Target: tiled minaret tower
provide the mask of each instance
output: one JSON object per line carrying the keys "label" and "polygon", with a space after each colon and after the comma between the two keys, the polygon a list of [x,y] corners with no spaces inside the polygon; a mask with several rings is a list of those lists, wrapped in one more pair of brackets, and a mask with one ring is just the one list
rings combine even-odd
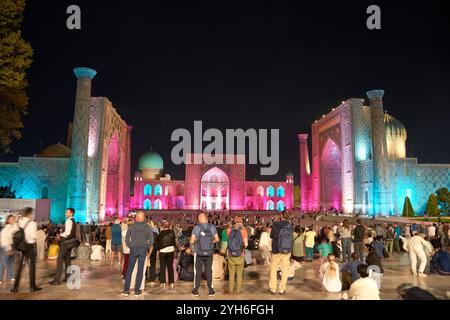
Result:
{"label": "tiled minaret tower", "polygon": [[75,209],[75,221],[85,222],[86,218],[87,201],[86,196],[87,174],[88,152],[89,126],[89,116],[91,101],[91,81],[95,76],[97,72],[92,69],[84,67],[78,67],[73,70],[77,79],[77,86],[75,102],[74,123],[73,121],[70,167],[69,176],[69,206]]}
{"label": "tiled minaret tower", "polygon": [[379,214],[386,215],[390,213],[391,203],[391,199],[389,190],[388,160],[388,156],[384,118],[383,104],[382,99],[384,94],[384,90],[374,90],[366,92],[370,100],[371,125],[373,156],[373,212],[375,215]]}
{"label": "tiled minaret tower", "polygon": [[308,134],[299,134],[297,135],[299,142],[300,166],[300,182],[301,202],[301,210],[306,211],[311,209],[310,204],[309,193],[310,187],[308,182],[310,178],[310,169],[308,147],[307,141],[308,137]]}

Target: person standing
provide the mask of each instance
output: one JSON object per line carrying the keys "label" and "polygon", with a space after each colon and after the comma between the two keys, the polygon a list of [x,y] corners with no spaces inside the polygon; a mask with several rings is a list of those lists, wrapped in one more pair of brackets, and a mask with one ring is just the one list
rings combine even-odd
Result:
{"label": "person standing", "polygon": [[82,242],[81,227],[80,223],[78,221],[76,224],[76,238],[78,245]]}
{"label": "person standing", "polygon": [[314,249],[316,233],[314,230],[314,228],[312,224],[304,234],[305,238],[306,260],[308,262],[312,262],[314,257]]}
{"label": "person standing", "polygon": [[259,248],[261,252],[261,256],[264,262],[264,265],[270,265],[271,247],[272,247],[270,235],[271,230],[269,227],[265,227],[260,235]]}
{"label": "person standing", "polygon": [[4,269],[6,268],[7,279],[12,282],[14,281],[14,263],[16,254],[12,247],[13,241],[13,235],[18,229],[15,216],[13,215],[9,215],[6,220],[6,224],[0,233],[0,284],[2,284],[4,273]]}
{"label": "person standing", "polygon": [[385,249],[390,257],[391,254],[392,255],[394,241],[395,235],[395,231],[391,224],[389,224],[387,230],[386,228],[385,245]]}
{"label": "person standing", "polygon": [[145,215],[144,211],[140,210],[136,213],[136,222],[128,227],[125,239],[126,246],[130,249],[129,263],[126,276],[124,288],[122,294],[124,296],[129,296],[129,289],[130,291],[132,272],[137,261],[138,266],[135,284],[135,296],[140,296],[142,293],[140,289],[142,281],[145,261],[147,256],[151,253],[154,241],[152,229],[145,223]]}
{"label": "person standing", "polygon": [[[36,241],[37,223],[33,219],[33,208],[28,207],[23,210],[22,218],[18,222],[19,230],[15,232],[23,232],[24,237],[22,239],[21,243],[14,243],[18,246],[14,249],[21,251],[21,255],[18,263],[19,263],[16,274],[13,288],[10,291],[14,293],[17,293],[19,289],[20,281],[21,274],[24,263],[24,259],[28,260],[29,270],[30,292],[36,292],[43,289],[36,286],[36,266],[35,261]],[[13,237],[14,240],[15,233]]]}
{"label": "person standing", "polygon": [[91,242],[90,240],[90,236],[91,230],[90,232],[91,226],[89,223],[87,223],[83,225],[84,239],[85,242],[88,246]]}
{"label": "person standing", "polygon": [[106,256],[111,255],[111,264],[113,264],[113,258],[111,252],[112,247],[111,246],[112,239],[111,224],[109,224],[106,226],[105,233],[106,244],[105,251]]}
{"label": "person standing", "polygon": [[45,256],[46,244],[47,236],[44,230],[40,227],[36,234],[37,254],[37,259],[40,260],[44,260]]}
{"label": "person standing", "polygon": [[299,226],[297,226],[293,235],[293,248],[292,255],[294,260],[299,261],[297,262],[303,261],[304,257],[304,238],[303,229]]}
{"label": "person standing", "polygon": [[[277,288],[278,286],[278,291],[281,295],[285,294],[287,281],[290,265],[290,260],[293,244],[293,232],[292,227],[288,220],[290,219],[289,213],[286,211],[280,215],[280,221],[274,223],[271,232],[270,236],[272,239],[272,254],[270,266],[269,285],[269,293],[273,295],[277,294]],[[277,284],[277,274],[279,267],[281,270],[281,280],[279,286]]]}
{"label": "person standing", "polygon": [[401,229],[400,225],[396,224],[394,224],[394,248],[397,253],[401,253],[400,244]]}
{"label": "person standing", "polygon": [[113,265],[116,254],[118,255],[119,264],[120,263],[122,263],[122,229],[120,225],[120,220],[116,218],[114,225],[110,227],[111,239],[110,243],[111,255],[111,265],[112,263]]}
{"label": "person standing", "polygon": [[122,276],[122,280],[125,281],[127,271],[128,267],[129,257],[130,250],[126,245],[125,239],[127,230],[129,225],[131,225],[133,222],[132,218],[127,218],[125,223],[122,224],[122,231],[121,236],[122,234],[122,240],[121,245],[122,243],[123,257]]}
{"label": "person standing", "polygon": [[364,247],[365,227],[361,224],[361,220],[357,218],[356,222],[356,226],[353,230],[352,234],[353,236],[354,250],[358,255],[361,262],[364,262]]}
{"label": "person standing", "polygon": [[63,263],[64,265],[64,272],[65,282],[68,278],[67,270],[71,264],[71,253],[72,249],[76,246],[76,224],[73,218],[75,211],[73,208],[68,208],[65,213],[66,219],[63,232],[57,236],[57,240],[60,241],[60,249],[58,254],[56,275],[54,280],[49,283],[52,285],[59,285],[61,280],[61,275],[63,271]]}
{"label": "person standing", "polygon": [[342,256],[343,262],[350,263],[351,257],[351,228],[347,219],[343,219],[342,225],[339,230],[340,238],[341,236]]}
{"label": "person standing", "polygon": [[161,229],[156,239],[157,246],[159,251],[160,267],[160,284],[162,288],[166,288],[166,272],[168,276],[168,282],[171,289],[174,289],[174,271],[173,264],[175,252],[176,244],[176,239],[175,232],[170,228],[170,224],[168,221],[164,221],[161,226]]}
{"label": "person standing", "polygon": [[215,226],[207,221],[208,219],[205,213],[200,213],[198,216],[198,224],[193,229],[190,241],[190,243],[194,248],[194,263],[195,267],[194,272],[194,287],[192,291],[192,296],[199,296],[198,290],[199,290],[202,272],[204,270],[206,276],[207,284],[209,291],[209,296],[214,296],[215,294],[212,281],[212,270],[214,243],[218,242],[219,238]]}
{"label": "person standing", "polygon": [[[243,226],[243,219],[237,215],[233,220],[233,226],[227,229],[228,246],[227,253],[228,260],[229,280],[229,295],[234,293],[238,295],[242,294],[242,282],[244,269],[245,259],[245,249],[248,245],[248,234],[247,230]],[[236,282],[236,291],[235,288],[235,280]]]}

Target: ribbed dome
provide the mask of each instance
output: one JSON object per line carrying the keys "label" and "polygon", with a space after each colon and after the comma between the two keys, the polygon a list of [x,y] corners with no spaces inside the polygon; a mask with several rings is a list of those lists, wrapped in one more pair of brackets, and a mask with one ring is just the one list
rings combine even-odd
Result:
{"label": "ribbed dome", "polygon": [[62,144],[58,143],[58,144],[51,145],[46,148],[36,155],[37,157],[56,158],[70,158],[71,152],[71,150],[66,146]]}
{"label": "ribbed dome", "polygon": [[397,119],[385,112],[384,117],[384,121],[386,133],[386,137],[392,139],[399,139],[406,140],[407,138],[407,132],[405,126]]}
{"label": "ribbed dome", "polygon": [[139,161],[139,168],[140,170],[151,169],[157,169],[162,170],[163,168],[163,160],[159,154],[153,151],[150,151],[141,156],[141,157]]}

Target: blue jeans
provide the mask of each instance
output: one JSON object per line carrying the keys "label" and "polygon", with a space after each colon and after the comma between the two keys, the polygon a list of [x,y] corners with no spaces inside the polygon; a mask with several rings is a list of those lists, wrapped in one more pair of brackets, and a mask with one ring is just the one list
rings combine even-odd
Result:
{"label": "blue jeans", "polygon": [[342,238],[342,251],[343,261],[348,263],[351,262],[351,238],[347,237],[349,238]]}
{"label": "blue jeans", "polygon": [[306,247],[306,259],[311,259],[311,261],[314,257],[314,248]]}
{"label": "blue jeans", "polygon": [[10,280],[14,278],[14,267],[15,255],[8,256],[5,251],[3,247],[0,247],[0,281],[4,280],[3,279],[4,268],[6,267],[7,271],[7,279]]}
{"label": "blue jeans", "polygon": [[127,271],[126,275],[126,279],[124,288],[124,292],[128,293],[130,288],[131,282],[132,273],[136,262],[138,263],[138,268],[136,276],[135,293],[141,293],[140,289],[142,281],[143,276],[143,272],[145,261],[147,254],[147,248],[130,248],[129,262]]}

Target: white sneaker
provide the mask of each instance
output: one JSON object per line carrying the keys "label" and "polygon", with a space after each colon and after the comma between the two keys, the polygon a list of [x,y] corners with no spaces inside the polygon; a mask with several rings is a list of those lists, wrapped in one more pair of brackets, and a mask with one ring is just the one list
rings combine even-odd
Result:
{"label": "white sneaker", "polygon": [[412,272],[413,276],[417,276],[417,272]]}
{"label": "white sneaker", "polygon": [[4,284],[2,283],[4,282],[0,281],[0,285]]}
{"label": "white sneaker", "polygon": [[418,274],[419,277],[427,277],[427,275],[426,274],[421,272],[421,273]]}

